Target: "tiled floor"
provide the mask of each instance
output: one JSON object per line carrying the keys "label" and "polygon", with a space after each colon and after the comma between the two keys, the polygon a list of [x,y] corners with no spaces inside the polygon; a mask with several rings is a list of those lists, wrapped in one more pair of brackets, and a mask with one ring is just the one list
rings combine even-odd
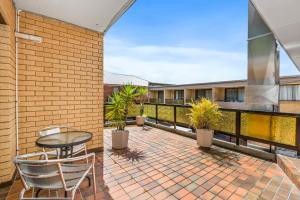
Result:
{"label": "tiled floor", "polygon": [[289,157],[282,155],[278,155],[277,158],[277,162],[278,164],[285,173],[296,186],[300,189],[300,159],[291,157]]}
{"label": "tiled floor", "polygon": [[[195,140],[187,138],[154,128],[148,128],[144,130],[140,127],[128,127],[130,134],[129,149],[125,151],[112,151],[110,146],[111,144],[111,130],[105,129],[105,144],[104,153],[97,154],[97,176],[98,188],[97,199],[118,199],[122,200],[131,199],[138,199],[142,200],[151,199],[186,199],[190,200],[195,199],[280,199],[300,199],[299,191],[276,164],[266,161],[234,152],[214,146],[209,150],[201,150],[197,148]],[[78,191],[77,198],[84,195],[84,199],[92,199],[92,189],[85,184],[81,190],[81,196]],[[16,199],[18,191],[20,190],[21,185],[17,180],[10,192],[8,199]]]}

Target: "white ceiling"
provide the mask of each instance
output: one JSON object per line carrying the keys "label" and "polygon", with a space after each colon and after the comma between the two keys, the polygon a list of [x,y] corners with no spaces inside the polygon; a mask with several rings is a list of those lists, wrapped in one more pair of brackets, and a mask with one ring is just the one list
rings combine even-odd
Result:
{"label": "white ceiling", "polygon": [[100,32],[105,32],[136,0],[14,0],[15,5],[17,9],[29,11],[38,14],[61,20],[67,22],[83,27]]}
{"label": "white ceiling", "polygon": [[265,22],[269,27],[272,31],[277,39],[281,44],[300,71],[300,0],[251,0]]}

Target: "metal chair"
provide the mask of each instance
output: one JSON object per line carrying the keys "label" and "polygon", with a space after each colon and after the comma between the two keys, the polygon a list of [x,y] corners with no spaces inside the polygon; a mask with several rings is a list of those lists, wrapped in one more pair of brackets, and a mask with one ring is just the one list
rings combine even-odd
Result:
{"label": "metal chair", "polygon": [[[20,200],[47,199],[68,199],[72,200],[75,198],[75,194],[80,185],[84,179],[92,171],[93,182],[94,198],[96,200],[96,189],[95,166],[94,168],[95,160],[95,155],[96,154],[92,153],[78,157],[62,159],[48,160],[48,155],[44,152],[36,153],[17,156],[14,160],[17,169],[24,187],[20,194]],[[31,189],[40,189],[44,190],[55,191],[63,189],[65,192],[71,192],[71,197],[42,197],[24,197],[25,192]],[[46,160],[32,160],[32,157],[43,156]],[[88,159],[92,160],[88,163],[80,161],[84,161]]]}
{"label": "metal chair", "polygon": [[[56,134],[63,132],[65,130],[78,131],[80,130],[66,125],[52,125],[54,126],[49,126],[39,131],[39,133],[40,137],[49,135]],[[81,145],[76,145],[73,147],[73,151],[72,155],[74,156],[82,152],[85,152],[83,153],[87,154],[87,149],[86,144],[79,144]],[[55,157],[59,158],[60,153],[60,149],[52,150],[47,151],[45,148],[43,148],[43,152],[45,152],[49,155],[47,156],[55,156]]]}

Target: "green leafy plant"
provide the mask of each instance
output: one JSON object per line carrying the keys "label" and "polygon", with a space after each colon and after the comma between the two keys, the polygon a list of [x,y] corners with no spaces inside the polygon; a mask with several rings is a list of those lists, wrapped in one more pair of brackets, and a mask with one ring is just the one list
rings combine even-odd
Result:
{"label": "green leafy plant", "polygon": [[222,113],[220,112],[218,104],[215,103],[208,99],[203,98],[198,102],[193,102],[190,104],[193,108],[190,108],[190,112],[189,117],[191,126],[192,126],[197,129],[210,129],[218,124],[222,116]]}
{"label": "green leafy plant", "polygon": [[127,120],[128,114],[129,109],[133,108],[135,105],[134,101],[137,96],[137,91],[136,93],[137,88],[134,86],[130,84],[126,84],[128,85],[124,85],[121,90],[120,93],[121,98],[124,104],[125,116],[125,120]]}
{"label": "green leafy plant", "polygon": [[116,130],[124,130],[126,125],[126,121],[125,120],[126,116],[125,111],[125,107],[124,102],[119,93],[113,93],[113,94],[110,98],[110,104],[106,106],[109,112],[106,114],[106,118],[112,123],[112,126],[114,126],[118,129]]}
{"label": "green leafy plant", "polygon": [[108,113],[106,114],[106,118],[112,123],[111,125],[116,127],[118,131],[119,130],[124,130],[126,126],[126,123],[129,109],[133,107],[134,105],[134,100],[137,96],[136,91],[136,87],[135,87],[131,85],[125,85],[121,90],[120,92],[113,93],[113,95],[109,98],[110,102],[110,103],[107,107]]}
{"label": "green leafy plant", "polygon": [[148,89],[144,87],[138,87],[137,90],[137,95],[139,99],[140,105],[140,116],[144,116],[144,104],[146,100],[148,93]]}

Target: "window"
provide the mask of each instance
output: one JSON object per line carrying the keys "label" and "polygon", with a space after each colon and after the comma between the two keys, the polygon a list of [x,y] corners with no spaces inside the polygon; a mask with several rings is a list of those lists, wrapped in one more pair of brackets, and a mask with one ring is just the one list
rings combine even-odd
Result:
{"label": "window", "polygon": [[179,100],[185,99],[184,98],[184,91],[182,90],[175,90],[174,93],[174,99]]}
{"label": "window", "polygon": [[158,91],[158,100],[163,101],[164,99],[164,91]]}
{"label": "window", "polygon": [[225,91],[225,101],[228,102],[243,102],[244,100],[244,88],[226,88]]}
{"label": "window", "polygon": [[284,100],[293,101],[300,100],[300,85],[286,85],[284,86],[280,86],[280,100]]}
{"label": "window", "polygon": [[203,98],[212,99],[212,89],[197,89],[195,92],[195,99],[197,100]]}

